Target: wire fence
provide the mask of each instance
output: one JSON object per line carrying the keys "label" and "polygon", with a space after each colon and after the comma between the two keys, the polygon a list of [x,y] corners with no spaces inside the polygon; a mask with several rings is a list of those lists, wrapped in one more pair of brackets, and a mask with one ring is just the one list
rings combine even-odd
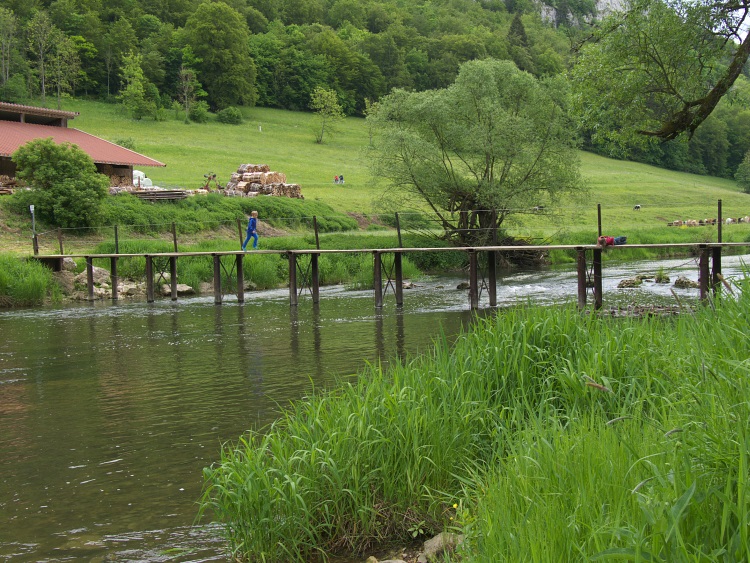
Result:
{"label": "wire fence", "polygon": [[[391,236],[401,247],[403,234],[435,239],[471,233],[475,240],[484,240],[484,244],[495,243],[505,235],[527,240],[532,239],[544,244],[561,243],[560,239],[574,230],[592,238],[591,243],[602,233],[621,235],[634,225],[708,227],[701,236],[701,242],[720,242],[722,228],[750,222],[749,210],[736,205],[726,209],[719,200],[714,202],[684,201],[660,207],[646,203],[619,205],[595,205],[537,206],[517,208],[484,209],[441,214],[435,212],[411,211],[325,215],[260,217],[258,231],[263,238],[296,236],[313,237],[319,246],[321,237],[366,231],[386,237]],[[15,249],[27,248],[39,254],[62,254],[79,251],[105,244],[113,245],[115,253],[122,242],[138,240],[160,241],[177,249],[182,245],[194,245],[222,239],[241,242],[245,239],[246,219],[205,219],[197,220],[132,223],[82,228],[57,228],[35,232],[32,223],[11,234],[2,235],[2,248]],[[494,219],[486,225],[488,215],[507,218],[498,234]],[[643,222],[638,219],[647,209],[652,222]],[[348,218],[350,223],[342,224],[342,217]],[[528,216],[535,216],[531,222],[523,219]]]}

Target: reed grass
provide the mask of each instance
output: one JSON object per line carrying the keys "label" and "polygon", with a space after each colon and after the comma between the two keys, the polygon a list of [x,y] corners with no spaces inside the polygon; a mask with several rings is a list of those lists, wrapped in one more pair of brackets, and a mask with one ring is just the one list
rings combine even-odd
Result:
{"label": "reed grass", "polygon": [[375,364],[331,393],[316,393],[292,405],[270,429],[249,433],[224,448],[220,461],[205,470],[206,488],[201,507],[224,525],[234,556],[253,561],[309,561],[343,549],[360,553],[379,542],[410,539],[413,529],[427,534],[452,528],[467,534],[461,556],[463,561],[561,561],[566,560],[747,561],[750,500],[747,489],[750,424],[750,346],[745,336],[750,284],[743,280],[736,296],[675,318],[613,319],[581,314],[571,307],[509,309],[478,323],[451,346],[441,338],[431,353],[385,371]]}
{"label": "reed grass", "polygon": [[38,305],[42,304],[47,300],[59,301],[61,297],[59,286],[55,283],[52,272],[40,263],[33,260],[19,260],[18,257],[6,254],[0,254],[0,308],[6,307]]}

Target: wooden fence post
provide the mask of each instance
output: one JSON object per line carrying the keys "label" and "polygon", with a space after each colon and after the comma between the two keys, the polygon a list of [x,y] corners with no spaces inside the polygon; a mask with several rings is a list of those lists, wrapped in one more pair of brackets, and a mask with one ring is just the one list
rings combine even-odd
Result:
{"label": "wooden fence post", "polygon": [[469,293],[470,309],[477,309],[479,304],[478,278],[477,269],[477,254],[475,250],[470,250],[469,253]]}
{"label": "wooden fence post", "polygon": [[244,274],[243,261],[244,257],[241,253],[236,255],[237,284],[237,299],[239,303],[244,303]]}
{"label": "wooden fence post", "polygon": [[222,304],[222,295],[221,272],[221,257],[217,254],[213,254],[214,286],[214,300],[215,304]]}
{"label": "wooden fence post", "polygon": [[298,302],[296,277],[297,267],[297,258],[295,252],[289,252],[288,255],[289,284],[290,306],[297,306]]}
{"label": "wooden fence post", "polygon": [[586,251],[582,248],[577,248],[577,274],[578,288],[578,309],[581,310],[585,309],[587,300],[586,273]]}
{"label": "wooden fence post", "polygon": [[118,262],[118,258],[113,255],[110,259],[110,276],[112,287],[112,300],[118,300],[119,296],[118,291],[119,278],[117,270]]}
{"label": "wooden fence post", "polygon": [[603,303],[602,272],[602,252],[601,248],[596,248],[593,252],[594,287],[595,296],[594,307],[597,311],[602,308]]}
{"label": "wooden fence post", "polygon": [[373,252],[374,264],[373,274],[374,280],[374,286],[375,308],[382,308],[383,304],[382,277],[381,269],[382,267],[381,252],[375,251]]}

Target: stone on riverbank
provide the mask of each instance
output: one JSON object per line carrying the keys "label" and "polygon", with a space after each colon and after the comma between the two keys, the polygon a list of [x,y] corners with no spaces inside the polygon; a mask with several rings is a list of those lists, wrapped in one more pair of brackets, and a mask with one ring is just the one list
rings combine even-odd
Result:
{"label": "stone on riverbank", "polygon": [[[195,295],[195,291],[192,287],[186,284],[180,284],[178,283],[176,288],[178,296]],[[171,296],[171,284],[163,284],[161,287],[161,292],[162,296]]]}
{"label": "stone on riverbank", "polygon": [[675,288],[684,289],[694,289],[700,287],[698,282],[689,279],[683,276],[679,276],[675,281],[674,286]]}

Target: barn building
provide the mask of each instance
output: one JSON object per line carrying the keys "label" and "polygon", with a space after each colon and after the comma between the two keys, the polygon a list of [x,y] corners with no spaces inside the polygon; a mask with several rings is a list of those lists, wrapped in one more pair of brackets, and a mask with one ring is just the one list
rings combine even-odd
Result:
{"label": "barn building", "polygon": [[29,141],[40,138],[51,138],[58,144],[66,142],[76,145],[93,159],[99,172],[109,177],[111,186],[132,185],[133,168],[147,166],[162,167],[167,165],[128,149],[77,129],[68,127],[68,122],[76,117],[79,113],[0,102],[0,187],[4,184],[14,184],[16,168],[11,159],[13,152]]}

